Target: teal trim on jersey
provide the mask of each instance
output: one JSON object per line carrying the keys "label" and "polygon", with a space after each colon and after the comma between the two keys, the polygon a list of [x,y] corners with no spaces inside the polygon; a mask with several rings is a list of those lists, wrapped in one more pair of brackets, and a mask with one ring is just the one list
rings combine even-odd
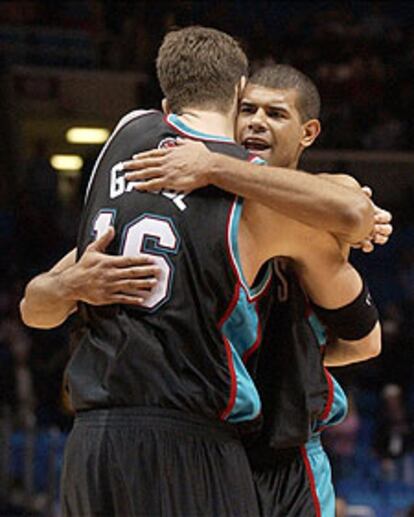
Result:
{"label": "teal trim on jersey", "polygon": [[320,346],[325,346],[327,342],[327,337],[325,328],[318,318],[315,313],[312,312],[308,317],[309,324],[310,324],[313,331],[317,339]]}
{"label": "teal trim on jersey", "polygon": [[241,264],[238,242],[239,225],[243,207],[243,199],[239,197],[236,201],[230,223],[230,249],[239,278],[242,284],[251,299],[252,298],[257,297],[266,286],[272,273],[272,266],[269,260],[266,267],[266,271],[262,279],[257,285],[250,287],[247,282],[242,269]]}
{"label": "teal trim on jersey", "polygon": [[231,348],[236,380],[236,396],[234,404],[227,418],[229,422],[236,423],[251,420],[259,415],[261,408],[261,404],[259,395],[253,381],[246,368],[242,360],[243,354],[251,348],[255,343],[258,337],[259,321],[254,302],[249,301],[245,291],[242,287],[239,292],[239,298],[233,310],[221,328],[223,334],[229,343]]}
{"label": "teal trim on jersey", "polygon": [[316,494],[320,505],[320,513],[321,517],[335,517],[335,494],[332,479],[331,467],[328,456],[325,452],[318,436],[310,439],[305,445],[306,452],[311,470],[314,478]]}
{"label": "teal trim on jersey", "polygon": [[228,137],[213,135],[201,132],[194,129],[188,126],[175,114],[171,114],[167,116],[167,121],[177,127],[181,131],[197,138],[204,140],[210,140],[222,142],[235,143],[234,139]]}
{"label": "teal trim on jersey", "polygon": [[321,443],[320,436],[320,431],[327,427],[333,426],[339,424],[345,419],[348,408],[347,398],[342,388],[333,376],[329,374],[333,385],[333,402],[329,414],[326,419],[316,421],[310,440],[305,444],[305,448],[311,470],[314,478],[316,494],[320,505],[321,517],[335,517],[335,493],[332,479],[331,466],[327,455]]}
{"label": "teal trim on jersey", "polygon": [[267,162],[263,159],[257,156],[255,156],[250,160],[250,163],[261,165],[267,165]]}
{"label": "teal trim on jersey", "polygon": [[315,426],[314,433],[318,433],[321,429],[337,425],[342,422],[345,418],[347,414],[348,410],[348,404],[347,397],[344,391],[340,385],[333,376],[328,373],[330,377],[333,384],[333,400],[331,408],[328,415],[325,419],[316,421]]}

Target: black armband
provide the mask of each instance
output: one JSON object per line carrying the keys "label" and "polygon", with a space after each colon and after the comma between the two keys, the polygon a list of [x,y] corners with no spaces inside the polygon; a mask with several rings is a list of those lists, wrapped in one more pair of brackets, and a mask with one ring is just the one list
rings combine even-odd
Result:
{"label": "black armband", "polygon": [[378,311],[369,292],[367,285],[363,282],[362,290],[355,300],[344,306],[336,309],[326,309],[312,303],[313,310],[320,319],[335,335],[338,338],[346,340],[358,340],[363,338],[371,332],[379,318]]}

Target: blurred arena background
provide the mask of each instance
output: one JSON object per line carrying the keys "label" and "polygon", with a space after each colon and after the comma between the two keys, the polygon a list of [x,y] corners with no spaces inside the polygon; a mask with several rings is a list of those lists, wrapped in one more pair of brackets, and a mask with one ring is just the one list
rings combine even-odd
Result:
{"label": "blurred arena background", "polygon": [[[355,252],[352,259],[367,278],[381,312],[384,332],[383,354],[367,364],[335,370],[351,398],[349,419],[325,436],[339,498],[338,517],[414,516],[414,153],[411,146],[414,139],[414,6],[413,2],[341,1],[225,1],[27,0],[1,0],[0,5],[0,493],[0,515],[59,516],[58,483],[64,441],[72,420],[61,390],[62,373],[69,354],[70,322],[55,331],[35,331],[24,327],[18,317],[18,303],[26,280],[48,267],[74,245],[84,187],[93,162],[107,133],[121,116],[133,108],[159,107],[161,96],[154,73],[154,60],[158,46],[167,29],[196,23],[225,30],[241,40],[254,68],[268,62],[289,63],[307,73],[316,83],[322,95],[322,135],[315,149],[306,154],[302,166],[310,170],[348,172],[373,189],[376,202],[394,213],[395,232],[388,245],[367,257]],[[69,130],[78,126],[104,129],[95,135],[96,143],[82,143]],[[72,155],[72,161],[59,161],[56,155]]]}

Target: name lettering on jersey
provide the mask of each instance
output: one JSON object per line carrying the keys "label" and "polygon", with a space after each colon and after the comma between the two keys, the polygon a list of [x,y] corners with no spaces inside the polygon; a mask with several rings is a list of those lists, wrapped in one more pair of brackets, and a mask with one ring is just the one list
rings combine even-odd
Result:
{"label": "name lettering on jersey", "polygon": [[[122,163],[120,162],[113,166],[110,172],[110,190],[109,194],[111,199],[114,199],[126,193],[131,193],[134,189],[134,185],[138,184],[138,182],[128,181],[125,178],[125,171],[123,170]],[[160,191],[153,191],[150,193],[162,195],[174,203],[180,211],[184,211],[187,207],[183,199],[188,195],[187,193],[163,190]]]}

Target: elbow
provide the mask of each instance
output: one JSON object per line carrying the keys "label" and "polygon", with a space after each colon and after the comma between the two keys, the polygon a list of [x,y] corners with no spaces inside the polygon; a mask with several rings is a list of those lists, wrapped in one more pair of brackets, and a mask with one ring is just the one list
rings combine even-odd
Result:
{"label": "elbow", "polygon": [[23,298],[20,302],[19,307],[20,315],[21,319],[26,326],[33,328],[43,328],[36,320],[36,318],[33,314],[28,305],[25,298]]}
{"label": "elbow", "polygon": [[375,358],[379,356],[382,350],[381,327],[379,321],[378,321],[373,329],[370,333],[365,340],[365,347],[364,345],[365,353],[365,359],[371,359]]}
{"label": "elbow", "polygon": [[381,341],[379,340],[369,345],[367,352],[367,359],[372,359],[378,357],[381,353],[382,348]]}
{"label": "elbow", "polygon": [[25,297],[20,302],[19,306],[19,310],[21,319],[25,325],[32,328],[41,329],[50,329],[56,326],[56,324],[52,324],[39,317],[36,313],[29,308]]}
{"label": "elbow", "polygon": [[19,310],[21,319],[25,325],[30,326],[28,327],[32,326],[30,316],[27,310],[27,304],[25,298],[23,298],[20,302],[19,306]]}
{"label": "elbow", "polygon": [[382,350],[382,335],[380,322],[378,321],[375,326],[372,332],[374,337],[372,347],[372,357],[376,357],[380,355]]}

